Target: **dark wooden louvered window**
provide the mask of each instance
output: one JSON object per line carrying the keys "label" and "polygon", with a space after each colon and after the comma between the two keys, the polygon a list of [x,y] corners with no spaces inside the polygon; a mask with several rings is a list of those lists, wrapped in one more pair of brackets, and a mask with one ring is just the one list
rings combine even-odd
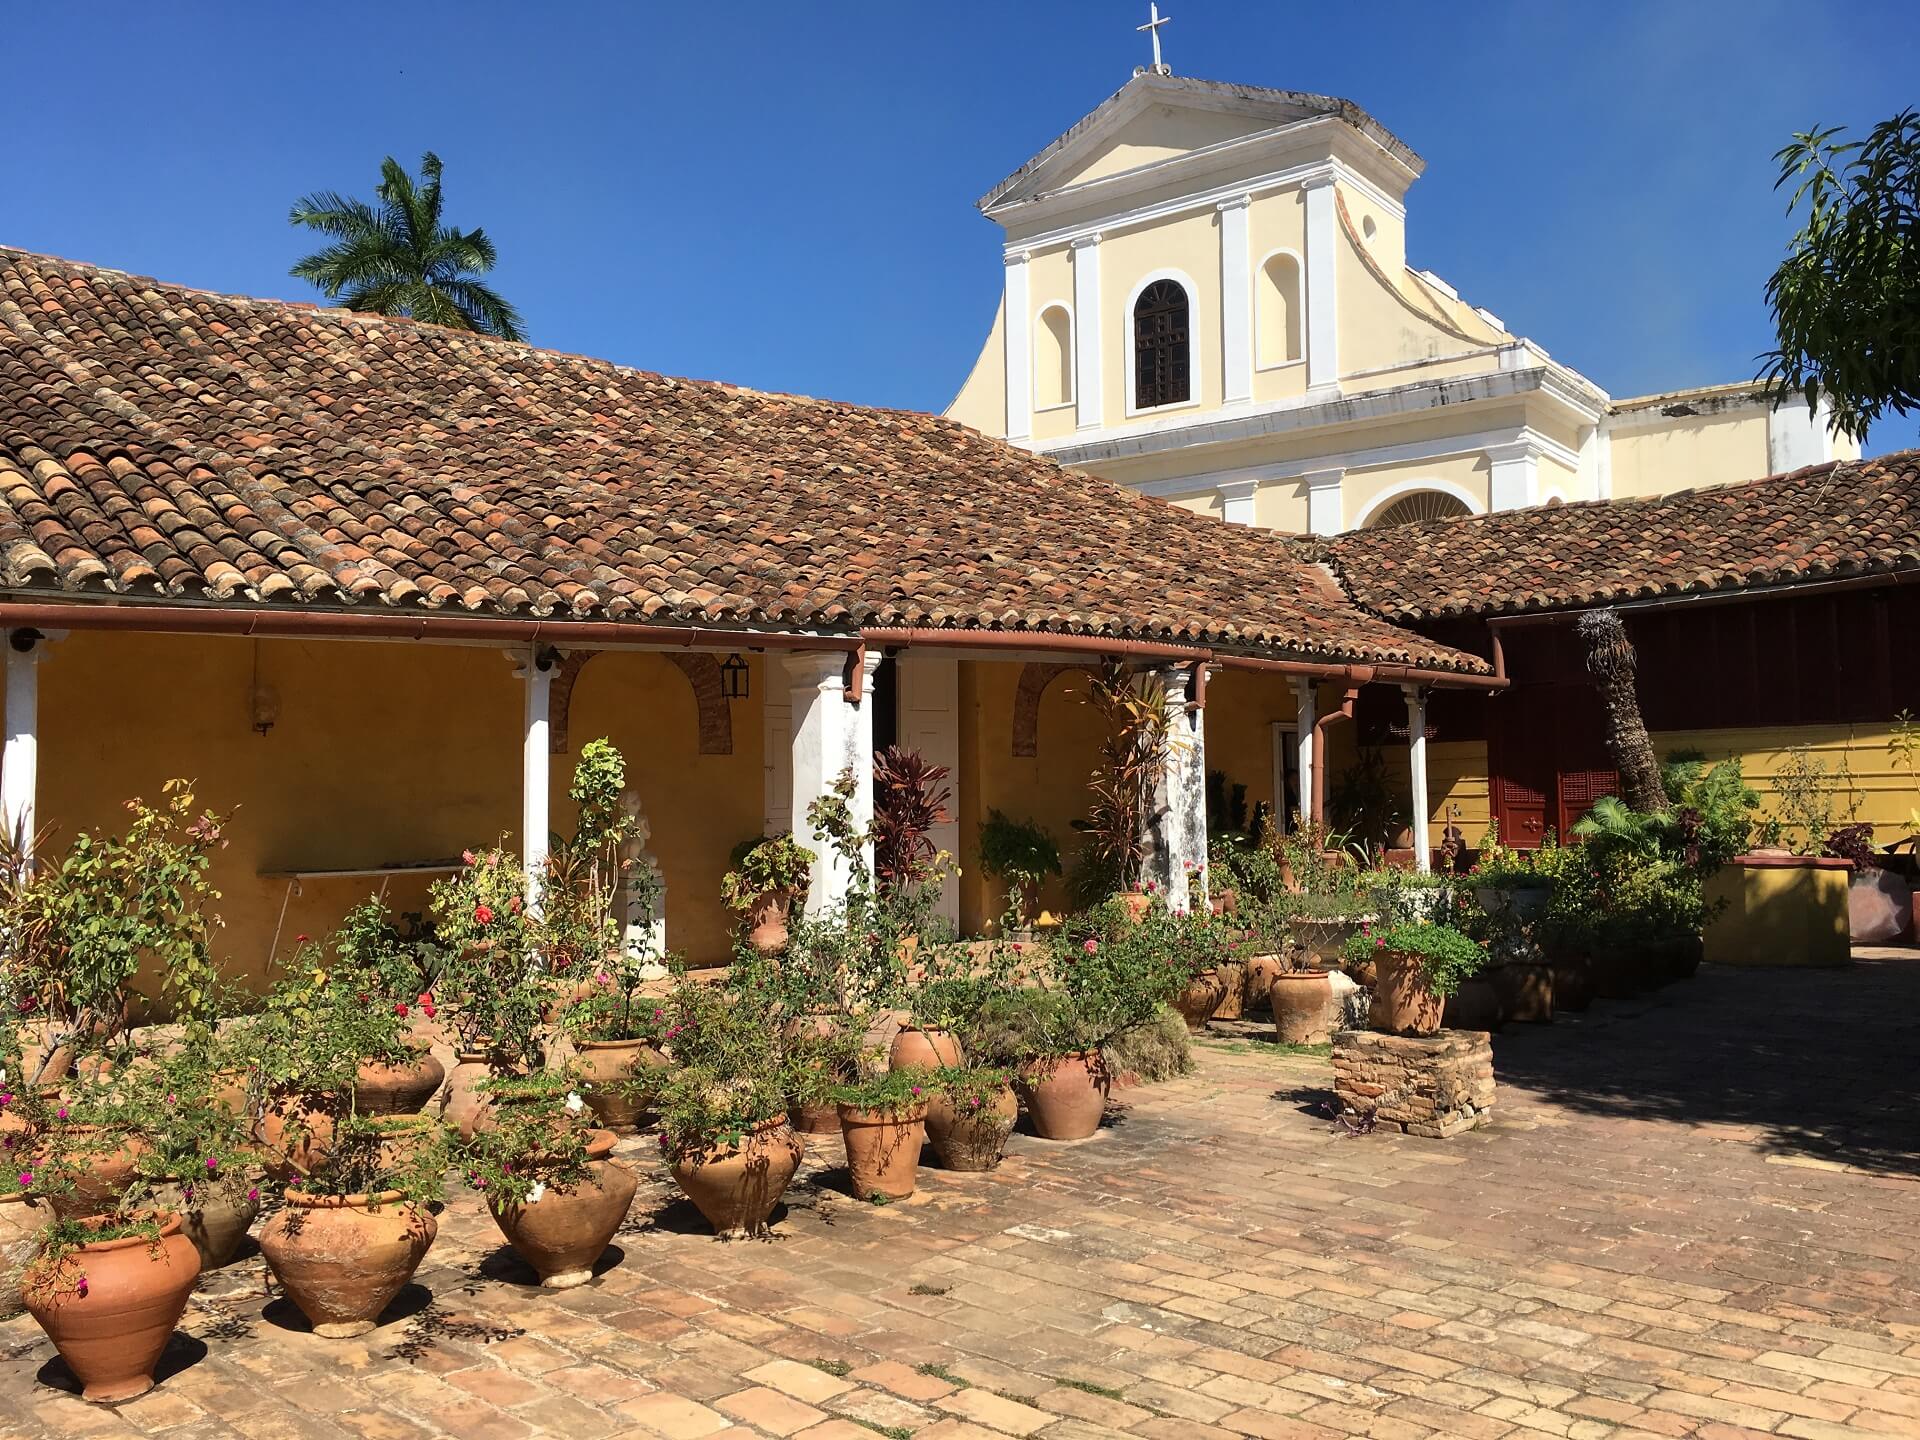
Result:
{"label": "dark wooden louvered window", "polygon": [[1181,285],[1168,279],[1149,284],[1134,305],[1135,408],[1141,410],[1183,402],[1191,399],[1189,312],[1189,297]]}

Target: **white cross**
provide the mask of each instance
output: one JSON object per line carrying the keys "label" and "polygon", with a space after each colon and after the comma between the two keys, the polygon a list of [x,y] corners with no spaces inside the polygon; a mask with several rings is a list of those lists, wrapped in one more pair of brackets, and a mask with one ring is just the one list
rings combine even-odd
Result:
{"label": "white cross", "polygon": [[1157,10],[1157,0],[1150,4],[1150,22],[1135,29],[1139,32],[1149,33],[1151,39],[1153,54],[1153,70],[1157,73],[1168,73],[1162,58],[1159,28],[1170,22],[1171,16],[1162,17]]}

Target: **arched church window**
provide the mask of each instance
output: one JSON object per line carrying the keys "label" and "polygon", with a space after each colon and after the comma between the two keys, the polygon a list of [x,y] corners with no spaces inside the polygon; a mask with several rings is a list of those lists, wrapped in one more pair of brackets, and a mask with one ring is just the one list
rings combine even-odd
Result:
{"label": "arched church window", "polygon": [[1036,408],[1042,409],[1066,405],[1073,401],[1073,350],[1071,317],[1063,305],[1051,305],[1042,312],[1035,336],[1034,376]]}
{"label": "arched church window", "polygon": [[1366,528],[1382,528],[1424,521],[1457,517],[1473,513],[1470,507],[1455,496],[1439,491],[1417,491],[1403,496],[1388,506],[1369,521]]}
{"label": "arched church window", "polygon": [[1135,303],[1133,317],[1135,364],[1135,408],[1142,410],[1189,401],[1191,397],[1189,298],[1183,286],[1173,280],[1159,280],[1147,286]]}
{"label": "arched church window", "polygon": [[1274,366],[1299,361],[1302,357],[1302,329],[1300,271],[1298,261],[1288,253],[1276,253],[1267,259],[1262,268],[1262,287],[1259,299],[1259,354],[1261,366]]}

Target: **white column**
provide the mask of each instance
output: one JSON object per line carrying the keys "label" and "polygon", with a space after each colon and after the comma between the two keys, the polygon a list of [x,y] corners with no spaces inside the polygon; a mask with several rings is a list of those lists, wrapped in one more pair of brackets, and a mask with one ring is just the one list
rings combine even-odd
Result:
{"label": "white column", "polygon": [[1250,526],[1255,523],[1255,497],[1258,486],[1257,480],[1251,478],[1224,482],[1216,487],[1221,504],[1222,518],[1229,523]]}
{"label": "white column", "polygon": [[1403,689],[1406,700],[1410,758],[1411,830],[1413,837],[1416,867],[1422,874],[1431,870],[1431,847],[1430,833],[1431,807],[1428,783],[1425,694],[1418,685],[1405,685]]}
{"label": "white column", "polygon": [[1204,869],[1207,858],[1208,819],[1206,810],[1204,710],[1190,706],[1191,666],[1168,666],[1154,673],[1165,689],[1172,742],[1163,775],[1155,789],[1147,831],[1143,875],[1163,890],[1170,907],[1180,911],[1207,904]]}
{"label": "white column", "polygon": [[19,839],[21,859],[31,862],[37,785],[37,699],[40,638],[33,630],[18,630],[7,633],[4,753],[0,755],[0,821],[9,836]]}
{"label": "white column", "polygon": [[1539,503],[1538,464],[1542,449],[1533,439],[1523,438],[1512,443],[1487,447],[1490,463],[1489,506],[1492,511],[1510,510]]}
{"label": "white column", "polygon": [[1100,236],[1096,234],[1076,239],[1071,246],[1074,294],[1074,318],[1076,425],[1078,429],[1095,429],[1103,424],[1102,309],[1100,297],[1099,250]]}
{"label": "white column", "polygon": [[[1314,738],[1314,726],[1317,719],[1317,700],[1316,683],[1312,678],[1303,676],[1294,678],[1293,685],[1296,705],[1297,741],[1298,800],[1299,812],[1303,819],[1310,821],[1313,792]],[[1293,826],[1293,816],[1283,818],[1288,827]]]}
{"label": "white column", "polygon": [[[853,824],[863,830],[870,825],[873,812],[872,764],[873,760],[872,701],[868,694],[857,705],[847,700],[846,675],[849,659],[845,652],[801,651],[782,656],[790,687],[792,779],[791,817],[796,840],[816,854],[805,913],[813,918],[843,905],[851,887],[853,868],[824,841],[815,837],[806,813],[815,801],[831,792],[842,773],[851,768],[856,783],[851,805]],[[871,854],[864,861],[871,873]]]}
{"label": "white column", "polygon": [[1338,226],[1333,175],[1329,173],[1304,180],[1306,234],[1305,238],[1306,344],[1308,395],[1317,399],[1339,394],[1338,328],[1337,323]]}
{"label": "white column", "polygon": [[536,645],[531,645],[515,656],[519,663],[515,673],[524,680],[523,741],[523,783],[521,833],[526,882],[526,911],[531,916],[541,915],[544,875],[550,835],[550,691],[553,672],[553,656]]}
{"label": "white column", "polygon": [[1252,401],[1253,367],[1253,301],[1249,246],[1249,195],[1242,195],[1219,203],[1222,289],[1223,403],[1229,405]]}
{"label": "white column", "polygon": [[1318,535],[1332,535],[1340,533],[1345,529],[1343,494],[1344,469],[1331,469],[1307,473],[1301,477],[1307,491],[1309,532]]}
{"label": "white column", "polygon": [[1027,251],[1017,251],[1005,255],[1004,320],[1005,352],[1004,356],[1005,386],[1006,438],[1015,444],[1027,440],[1031,432],[1031,363],[1032,349],[1030,283]]}

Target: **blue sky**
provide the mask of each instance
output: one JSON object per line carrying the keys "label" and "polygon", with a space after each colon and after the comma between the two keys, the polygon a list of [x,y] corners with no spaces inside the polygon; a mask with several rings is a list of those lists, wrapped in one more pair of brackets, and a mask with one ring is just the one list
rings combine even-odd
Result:
{"label": "blue sky", "polygon": [[[946,405],[978,352],[998,296],[997,229],[971,209],[975,198],[1125,81],[1145,58],[1144,2],[1024,3],[449,4],[412,0],[317,7],[142,2],[19,6],[8,15],[7,143],[0,147],[0,241],[217,290],[312,299],[285,271],[306,242],[284,222],[293,198],[323,187],[370,195],[381,156],[437,151],[446,163],[450,220],[488,228],[503,256],[496,277],[542,344],[680,374],[929,410]],[[1367,108],[1429,161],[1409,198],[1409,256],[1617,395],[1749,377],[1769,340],[1762,288],[1789,234],[1769,157],[1795,130],[1826,122],[1863,127],[1913,102],[1920,5],[1685,1],[1615,4],[1346,5],[1168,0],[1167,58],[1178,73],[1344,95]],[[1920,416],[1882,423],[1870,450],[1920,443]]]}

